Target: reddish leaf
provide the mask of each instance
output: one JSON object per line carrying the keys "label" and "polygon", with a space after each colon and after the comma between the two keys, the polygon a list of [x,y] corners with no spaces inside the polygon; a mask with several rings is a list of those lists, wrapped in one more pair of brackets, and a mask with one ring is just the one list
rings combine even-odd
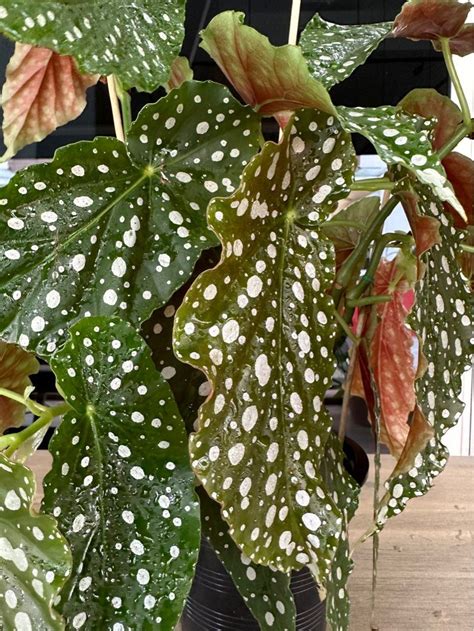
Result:
{"label": "reddish leaf", "polygon": [[[19,394],[23,394],[26,388],[32,385],[29,376],[38,372],[40,366],[34,356],[15,345],[0,341],[0,387],[10,390]],[[21,425],[24,419],[24,406],[6,397],[0,396],[0,434],[4,432],[9,427]]]}
{"label": "reddish leaf", "polygon": [[244,14],[239,12],[227,11],[217,15],[202,33],[201,47],[205,49],[218,65],[246,103],[250,105],[263,115],[271,116],[279,112],[307,107],[316,108],[332,114],[336,113],[328,93],[322,84],[311,77],[305,60],[299,47],[289,45],[277,47],[272,45],[267,38],[251,28],[243,24]]}
{"label": "reddish leaf", "polygon": [[[466,56],[474,52],[474,24],[467,24],[462,27],[455,37],[451,38],[449,42],[451,53],[460,56]],[[441,51],[441,46],[436,42],[432,42],[436,50]]]}
{"label": "reddish leaf", "polygon": [[3,130],[5,143],[7,150],[2,159],[10,158],[26,145],[43,139],[58,127],[78,117],[86,106],[86,90],[98,81],[100,75],[80,75],[72,57],[62,56],[48,49],[17,43],[12,57],[9,62],[6,73],[6,79],[2,93],[2,104],[4,111]]}
{"label": "reddish leaf", "polygon": [[395,19],[392,33],[393,37],[402,37],[417,40],[424,39],[435,40],[441,37],[450,38],[457,34],[463,25],[470,10],[470,3],[461,3],[456,0],[412,0],[403,4],[402,11]]}
{"label": "reddish leaf", "polygon": [[416,245],[416,255],[420,256],[431,248],[434,244],[441,244],[441,239],[439,231],[440,224],[437,218],[420,215],[418,212],[418,199],[416,194],[408,191],[403,191],[400,195],[405,212],[407,216]]}
{"label": "reddish leaf", "polygon": [[437,123],[432,132],[432,144],[434,149],[437,150],[446,144],[454,134],[459,126],[463,121],[462,113],[458,107],[451,99],[446,96],[442,95],[435,90],[422,88],[423,89],[415,89],[408,93],[400,102],[398,106],[404,111],[410,114],[418,115],[424,118],[437,118]]}
{"label": "reddish leaf", "polygon": [[186,57],[179,56],[175,58],[172,64],[169,77],[164,87],[168,93],[173,89],[178,88],[186,81],[192,80],[194,75],[193,70],[192,70]]}
{"label": "reddish leaf", "polygon": [[443,165],[446,171],[447,176],[453,187],[457,198],[465,210],[468,221],[464,222],[460,215],[449,204],[445,203],[445,208],[452,217],[456,227],[463,228],[467,225],[474,225],[474,161],[466,156],[456,152],[453,152],[443,159]]}
{"label": "reddish leaf", "polygon": [[408,435],[406,442],[395,467],[390,477],[393,477],[408,472],[414,466],[417,455],[424,450],[428,442],[434,435],[434,429],[427,421],[423,413],[418,405],[416,405],[412,418]]}

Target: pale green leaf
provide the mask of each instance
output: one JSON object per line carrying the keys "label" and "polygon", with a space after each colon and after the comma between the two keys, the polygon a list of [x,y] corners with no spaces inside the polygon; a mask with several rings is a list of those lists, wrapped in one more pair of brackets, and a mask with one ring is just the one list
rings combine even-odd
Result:
{"label": "pale green leaf", "polygon": [[200,539],[199,512],[188,455],[185,429],[169,387],[156,371],[145,343],[130,325],[116,319],[86,318],[71,329],[71,340],[50,360],[60,390],[73,409],[67,413],[52,442],[53,470],[45,479],[45,508],[57,518],[71,545],[74,561],[72,576],[64,589],[59,606],[71,628],[112,629],[115,624],[129,625],[133,619],[134,628],[172,630],[176,624],[192,580]]}
{"label": "pale green leaf", "polygon": [[392,22],[356,25],[344,25],[336,24],[326,21],[316,14],[307,24],[301,35],[299,44],[309,65],[310,72],[328,89],[350,76],[356,68],[364,63],[369,56],[390,33],[392,26]]}
{"label": "pale green leaf", "polygon": [[34,477],[31,471],[23,465],[9,461],[4,455],[0,454],[0,629],[7,631],[11,630],[58,631],[64,629],[64,624],[59,614],[52,609],[54,602],[71,571],[71,555],[65,540],[57,529],[56,521],[49,516],[37,514],[32,508],[36,487]]}
{"label": "pale green leaf", "polygon": [[341,514],[326,493],[319,469],[331,422],[322,402],[334,369],[332,349],[336,330],[332,300],[327,294],[334,277],[334,254],[332,245],[318,227],[335,210],[338,200],[346,195],[353,175],[354,155],[350,140],[333,117],[313,110],[301,110],[290,123],[280,144],[269,143],[245,170],[240,188],[230,198],[213,200],[208,210],[209,223],[224,245],[221,262],[215,269],[204,272],[191,287],[175,319],[175,348],[178,358],[204,370],[213,385],[210,397],[200,409],[198,432],[191,437],[191,454],[194,468],[210,496],[221,504],[231,537],[252,561],[286,572],[309,565],[317,579],[324,581],[336,547],[342,521]]}
{"label": "pale green leaf", "polygon": [[0,31],[17,41],[51,49],[63,55],[70,55],[75,58],[81,71],[88,74],[115,75],[121,80],[125,89],[132,87],[151,92],[167,81],[171,64],[180,51],[184,34],[185,0],[138,0],[131,2],[124,0],[43,0],[39,3],[28,0],[2,0],[0,7]]}
{"label": "pale green leaf", "polygon": [[205,215],[207,204],[213,195],[231,193],[238,184],[242,168],[259,147],[260,125],[258,116],[249,108],[240,105],[223,86],[212,83],[187,82],[161,100],[144,108],[130,130],[127,147],[114,138],[98,138],[92,142],[81,142],[59,150],[51,163],[32,167],[18,173],[0,193],[0,330],[5,338],[44,354],[53,352],[65,338],[67,325],[86,315],[117,315],[135,324],[142,322],[186,281],[202,251],[216,243],[216,237],[207,227]]}

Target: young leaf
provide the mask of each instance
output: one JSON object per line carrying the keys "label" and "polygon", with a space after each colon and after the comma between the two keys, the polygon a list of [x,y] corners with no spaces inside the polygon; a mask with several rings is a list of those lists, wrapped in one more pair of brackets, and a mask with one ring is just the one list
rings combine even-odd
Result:
{"label": "young leaf", "polygon": [[172,62],[179,53],[184,33],[185,0],[137,0],[132,3],[121,0],[44,0],[38,3],[30,0],[3,0],[0,9],[0,31],[16,41],[53,50],[63,55],[72,55],[76,60],[80,71],[85,74],[116,75],[122,82],[124,89],[135,87],[142,91],[152,92],[167,80]]}
{"label": "young leaf", "polygon": [[389,165],[398,165],[402,166],[415,175],[417,179],[431,189],[436,198],[444,202],[449,202],[461,217],[465,218],[465,211],[456,197],[437,154],[433,151],[430,139],[432,124],[428,119],[424,121],[417,116],[410,115],[390,106],[382,106],[375,108],[350,108],[342,107],[338,108],[339,117],[344,128],[352,133],[358,133],[364,136],[372,143],[380,157]]}
{"label": "young leaf", "polygon": [[310,71],[316,79],[320,81],[328,89],[350,76],[358,66],[362,65],[372,53],[391,31],[392,26],[391,22],[357,25],[346,25],[334,24],[323,19],[316,13],[306,26],[301,35],[299,43],[303,53],[308,62]]}
{"label": "young leaf", "polygon": [[[318,227],[347,193],[354,166],[354,154],[350,140],[333,117],[310,109],[296,113],[280,144],[269,143],[245,170],[240,187],[232,197],[215,199],[208,208],[208,220],[224,246],[221,262],[215,269],[204,272],[193,285],[175,316],[175,351],[178,358],[202,369],[212,383],[212,394],[200,408],[198,432],[191,437],[191,454],[194,468],[210,496],[221,504],[234,541],[252,561],[286,572],[309,564],[320,584],[326,577],[341,528],[341,514],[325,492],[319,469],[331,422],[322,402],[334,369],[332,350],[335,333],[334,307],[327,293],[335,276],[333,246]],[[249,475],[250,467],[260,475]]]}
{"label": "young leaf", "polygon": [[286,110],[292,111],[304,107],[313,107],[329,113],[336,113],[326,88],[318,81],[312,78],[300,48],[292,45],[273,46],[267,38],[254,29],[243,24],[244,14],[240,12],[226,11],[213,18],[205,30],[201,32],[202,41],[201,46],[211,56],[246,103],[252,106],[262,115],[270,116]]}
{"label": "young leaf", "polygon": [[251,109],[240,105],[224,87],[211,83],[187,82],[155,104],[145,107],[129,131],[127,147],[114,138],[101,138],[60,149],[51,163],[32,167],[18,173],[2,191],[0,211],[0,329],[5,337],[44,354],[52,352],[65,338],[66,323],[73,323],[85,315],[117,315],[137,325],[146,319],[155,308],[166,303],[175,290],[187,280],[202,250],[216,243],[215,235],[206,227],[205,210],[212,195],[232,192],[239,182],[242,167],[258,149],[260,137],[259,118]]}
{"label": "young leaf", "polygon": [[435,478],[443,469],[447,461],[448,453],[441,440],[448,429],[454,425],[462,413],[463,405],[460,399],[462,373],[470,366],[472,347],[470,340],[472,333],[472,298],[468,292],[456,262],[459,245],[458,233],[450,224],[443,211],[443,206],[435,200],[427,188],[418,186],[419,204],[424,215],[440,219],[441,244],[436,244],[420,258],[427,269],[419,281],[416,292],[417,302],[410,323],[418,335],[427,364],[426,372],[415,383],[419,412],[417,427],[409,441],[410,463],[406,453],[402,454],[403,464],[402,473],[395,469],[387,483],[387,492],[378,509],[376,528],[381,529],[388,518],[402,511],[410,498],[426,494]]}
{"label": "young leaf", "polygon": [[26,145],[42,140],[57,128],[78,117],[86,107],[86,89],[98,82],[99,75],[82,75],[77,69],[72,57],[58,55],[50,50],[17,43],[6,70],[6,80],[3,87],[1,101],[4,112],[3,125],[4,143],[8,149],[1,160],[6,160],[13,156]]}
{"label": "young leaf", "polygon": [[4,455],[0,454],[0,624],[2,629],[23,630],[43,630],[60,631],[65,628],[62,619],[52,608],[61,588],[71,572],[71,555],[65,540],[59,532],[55,520],[48,516],[37,514],[32,508],[36,485],[32,472],[23,465],[9,461]]}
{"label": "young leaf", "polygon": [[456,35],[463,25],[470,10],[470,2],[463,3],[456,0],[410,0],[403,5],[402,10],[395,19],[392,35],[396,37],[402,37],[417,40],[423,39],[436,40],[440,37],[450,38]]}
{"label": "young leaf", "polygon": [[50,360],[60,389],[72,409],[65,417],[52,442],[53,468],[45,480],[45,508],[56,516],[71,545],[74,562],[72,576],[62,593],[60,608],[71,628],[104,629],[132,620],[137,628],[154,628],[155,624],[165,631],[174,629],[191,583],[200,540],[199,513],[187,451],[187,439],[183,424],[169,387],[156,371],[145,343],[131,326],[121,320],[102,318],[85,318],[71,329],[71,340]]}
{"label": "young leaf", "polygon": [[[15,345],[6,343],[0,340],[0,388],[4,388],[22,395],[27,388],[31,386],[30,375],[37,373],[39,370],[39,364],[34,356]],[[25,408],[22,404],[4,396],[0,396],[0,435],[9,427],[19,426],[24,422],[25,414]]]}
{"label": "young leaf", "polygon": [[170,92],[172,89],[179,88],[185,81],[189,81],[193,79],[193,71],[190,66],[187,58],[179,56],[173,62],[171,68],[170,75],[165,85],[166,92]]}
{"label": "young leaf", "polygon": [[228,524],[222,519],[219,504],[211,499],[200,486],[199,492],[203,533],[210,542],[220,560],[229,574],[247,606],[263,631],[278,629],[282,631],[292,631],[295,627],[295,606],[292,593],[290,589],[290,578],[285,574],[255,563],[242,552],[238,548],[228,532]]}

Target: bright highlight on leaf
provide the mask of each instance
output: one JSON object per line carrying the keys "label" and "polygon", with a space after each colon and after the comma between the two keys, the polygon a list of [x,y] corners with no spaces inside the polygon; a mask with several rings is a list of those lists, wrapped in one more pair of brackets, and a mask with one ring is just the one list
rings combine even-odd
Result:
{"label": "bright highlight on leaf", "polygon": [[23,465],[9,461],[4,455],[0,454],[0,620],[2,628],[20,631],[47,629],[53,631],[60,631],[65,628],[61,617],[53,608],[59,592],[71,571],[71,555],[65,540],[57,529],[56,521],[49,516],[37,514],[32,508],[36,485],[31,471]]}
{"label": "bright highlight on leaf", "polygon": [[252,106],[262,115],[270,116],[280,112],[291,111],[306,107],[312,107],[330,113],[335,113],[335,109],[324,85],[312,78],[300,48],[295,46],[273,46],[267,38],[254,29],[243,24],[244,14],[239,12],[227,11],[217,15],[201,34],[202,40],[201,47],[209,53],[246,103]]}
{"label": "bright highlight on leaf", "polygon": [[92,142],[82,142],[59,150],[51,163],[32,167],[19,172],[2,191],[0,202],[0,328],[5,338],[45,354],[52,352],[66,337],[65,322],[71,324],[86,315],[117,315],[135,324],[142,322],[186,281],[202,251],[217,242],[207,225],[204,212],[212,196],[231,193],[238,186],[242,168],[259,148],[260,120],[250,108],[240,105],[224,87],[211,83],[186,82],[183,86],[157,102],[144,108],[130,130],[127,147],[114,138],[98,138]]}
{"label": "bright highlight on leaf", "polygon": [[[23,395],[26,389],[31,386],[30,376],[38,372],[39,368],[39,363],[33,355],[13,344],[9,344],[0,340],[0,387],[17,393]],[[22,404],[4,396],[0,396],[0,435],[9,427],[19,426],[24,422],[25,414],[25,409]]]}
{"label": "bright highlight on leaf", "polygon": [[50,50],[16,43],[14,54],[10,60],[6,72],[6,80],[3,86],[1,101],[4,112],[3,123],[4,142],[8,150],[1,159],[5,160],[13,156],[22,148],[28,144],[42,140],[57,128],[78,117],[86,107],[86,90],[98,81],[100,75],[82,75],[77,69],[72,57],[58,55]]}
{"label": "bright highlight on leaf", "polygon": [[65,616],[68,628],[111,628],[132,619],[137,628],[153,628],[157,625],[164,631],[173,631],[192,580],[200,539],[199,512],[187,450],[187,439],[183,423],[168,385],[156,371],[145,343],[129,324],[105,318],[86,318],[71,329],[71,338],[51,361],[61,391],[72,409],[65,417],[52,442],[53,469],[45,481],[45,508],[57,518],[71,545],[74,561],[72,576],[63,593],[59,607]]}
{"label": "bright highlight on leaf", "polygon": [[316,14],[307,24],[301,35],[299,44],[307,61],[312,75],[328,89],[350,76],[358,66],[362,65],[372,53],[391,31],[392,26],[391,22],[357,25],[345,25],[335,24],[326,21]]}
{"label": "bright highlight on leaf", "polygon": [[71,55],[77,62],[80,71],[85,74],[116,75],[122,82],[124,89],[134,87],[150,93],[167,81],[172,62],[179,53],[184,35],[185,0],[137,0],[132,3],[125,0],[49,0],[38,2],[27,0],[3,0],[0,9],[0,31],[18,42],[48,48],[64,55]]}
{"label": "bright highlight on leaf", "polygon": [[178,358],[202,369],[212,382],[212,394],[200,410],[198,432],[190,438],[193,467],[210,496],[222,504],[224,518],[229,524],[231,537],[252,561],[286,572],[308,565],[320,583],[327,579],[329,563],[335,553],[343,517],[330,498],[319,471],[331,422],[322,402],[334,369],[333,348],[335,329],[332,299],[326,294],[334,278],[334,257],[332,245],[319,227],[346,194],[353,175],[354,155],[349,136],[343,132],[334,117],[311,110],[302,110],[287,127],[281,144],[268,143],[245,170],[240,188],[228,199],[214,199],[208,210],[209,223],[223,244],[222,260],[216,268],[203,273],[191,287],[175,319],[175,348]]}

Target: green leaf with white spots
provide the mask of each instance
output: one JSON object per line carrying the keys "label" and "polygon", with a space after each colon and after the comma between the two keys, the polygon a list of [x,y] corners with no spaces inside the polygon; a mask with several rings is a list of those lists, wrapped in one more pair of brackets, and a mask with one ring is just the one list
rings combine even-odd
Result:
{"label": "green leaf with white spots", "polygon": [[30,470],[21,464],[11,462],[4,455],[0,454],[0,628],[5,630],[20,631],[61,631],[64,627],[62,617],[52,609],[54,602],[71,571],[71,554],[66,542],[58,530],[56,521],[49,516],[37,514],[32,508],[36,487],[34,476]]}
{"label": "green leaf with white spots", "polygon": [[319,469],[331,422],[322,402],[334,369],[332,350],[336,330],[332,300],[327,294],[334,277],[334,250],[318,226],[335,210],[338,200],[346,195],[353,176],[354,154],[350,139],[332,116],[312,110],[300,110],[286,128],[282,144],[267,143],[245,170],[240,187],[232,197],[212,200],[208,210],[208,221],[224,246],[220,265],[202,274],[190,289],[175,318],[175,351],[179,359],[203,370],[213,385],[211,395],[200,409],[198,432],[191,437],[191,453],[194,469],[210,496],[221,504],[231,537],[252,561],[286,572],[309,565],[320,583],[324,581],[337,544],[342,519],[338,508],[327,496]]}
{"label": "green leaf with white spots", "polygon": [[72,548],[74,563],[72,576],[63,590],[59,606],[66,619],[68,628],[103,629],[134,621],[135,628],[173,630],[177,622],[192,580],[200,539],[199,509],[189,462],[186,431],[169,387],[156,370],[145,343],[130,325],[117,319],[85,318],[71,329],[71,340],[50,360],[59,388],[72,410],[66,415],[52,441],[53,469],[45,479],[45,508],[56,517]]}
{"label": "green leaf with white spots", "polygon": [[457,199],[437,154],[433,149],[431,139],[431,134],[433,127],[433,122],[405,112],[392,106],[382,106],[374,108],[350,108],[342,107],[338,108],[338,115],[344,128],[349,132],[363,135],[372,143],[378,154],[389,166],[400,165],[416,176],[420,183],[429,187],[436,199],[450,204],[465,219],[465,211]]}
{"label": "green leaf with white spots", "polygon": [[364,63],[370,55],[388,35],[392,28],[392,22],[356,25],[344,25],[336,24],[326,21],[316,14],[307,24],[301,35],[299,44],[306,59],[311,73],[318,80],[328,89],[350,76],[356,68]]}
{"label": "green leaf with white spots", "polygon": [[132,87],[151,92],[167,81],[172,62],[179,53],[184,34],[185,0],[136,0],[132,3],[126,0],[43,0],[39,3],[28,0],[2,0],[0,7],[0,31],[17,41],[51,49],[63,55],[71,55],[76,59],[79,69],[86,74],[117,75],[126,90]]}
{"label": "green leaf with white spots", "polygon": [[386,493],[379,506],[375,528],[381,529],[388,518],[401,512],[412,497],[425,495],[447,462],[448,452],[442,441],[444,434],[458,421],[464,406],[459,397],[461,392],[461,377],[464,371],[472,365],[472,328],[473,298],[466,288],[465,283],[456,262],[460,248],[459,231],[454,229],[441,204],[431,195],[429,190],[418,186],[419,208],[424,216],[433,217],[440,221],[441,243],[436,243],[420,257],[427,269],[416,286],[416,303],[410,323],[419,336],[427,366],[426,371],[415,383],[419,409],[416,433],[410,440],[409,453],[401,454],[402,462],[398,464],[387,482]]}
{"label": "green leaf with white spots", "polygon": [[295,618],[296,614],[294,601],[290,586],[290,579],[288,575],[252,562],[236,545],[228,531],[228,525],[222,518],[219,504],[209,498],[206,492],[200,486],[199,491],[201,510],[201,518],[203,534],[207,537],[218,557],[226,569],[247,606],[263,631],[293,631],[295,627]]}
{"label": "green leaf with white spots", "polygon": [[51,163],[32,167],[18,173],[0,194],[0,331],[3,337],[44,354],[51,353],[65,338],[67,326],[87,315],[117,315],[137,325],[147,318],[155,308],[167,303],[172,294],[187,280],[202,251],[216,244],[216,237],[207,227],[205,210],[212,195],[230,193],[238,186],[242,168],[259,148],[260,120],[252,110],[239,104],[225,87],[212,83],[186,82],[182,87],[143,109],[129,133],[127,146],[113,138],[99,138],[91,142],[81,142],[59,150]]}

